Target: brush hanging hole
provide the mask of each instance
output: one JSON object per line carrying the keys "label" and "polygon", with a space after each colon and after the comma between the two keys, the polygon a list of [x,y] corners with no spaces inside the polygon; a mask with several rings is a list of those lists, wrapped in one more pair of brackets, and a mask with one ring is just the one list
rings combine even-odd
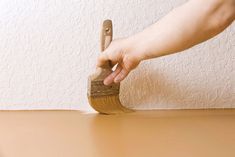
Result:
{"label": "brush hanging hole", "polygon": [[110,28],[107,28],[105,29],[106,33],[110,33]]}

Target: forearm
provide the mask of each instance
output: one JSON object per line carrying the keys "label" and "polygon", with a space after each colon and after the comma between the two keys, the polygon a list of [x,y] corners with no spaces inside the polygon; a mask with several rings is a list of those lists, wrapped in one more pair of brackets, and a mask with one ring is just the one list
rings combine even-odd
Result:
{"label": "forearm", "polygon": [[211,38],[219,33],[225,29],[228,25],[232,23],[235,18],[235,0],[191,0],[182,6],[175,9],[156,23],[151,26],[143,31],[129,38],[130,43],[127,44],[134,46],[133,50],[141,51],[142,58],[145,59],[153,58],[174,53],[187,49],[202,42]]}
{"label": "forearm", "polygon": [[113,82],[117,83],[121,81],[128,75],[130,71],[137,67],[139,63],[143,60],[163,56],[182,51],[209,39],[223,31],[226,27],[232,23],[235,18],[235,0],[190,0],[190,1],[172,11],[160,20],[151,26],[147,28],[143,31],[132,36],[122,39],[114,40],[108,48],[100,56],[97,65],[101,67],[108,61],[111,61],[113,65],[117,64],[117,68],[104,80],[104,84],[108,85]]}

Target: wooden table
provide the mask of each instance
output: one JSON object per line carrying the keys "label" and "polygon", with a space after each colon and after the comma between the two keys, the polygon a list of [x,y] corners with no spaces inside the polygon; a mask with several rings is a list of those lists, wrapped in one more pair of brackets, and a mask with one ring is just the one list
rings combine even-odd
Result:
{"label": "wooden table", "polygon": [[117,115],[109,115],[85,114],[78,111],[0,111],[0,157],[235,157],[235,110],[189,110],[167,111],[143,111],[129,114]]}

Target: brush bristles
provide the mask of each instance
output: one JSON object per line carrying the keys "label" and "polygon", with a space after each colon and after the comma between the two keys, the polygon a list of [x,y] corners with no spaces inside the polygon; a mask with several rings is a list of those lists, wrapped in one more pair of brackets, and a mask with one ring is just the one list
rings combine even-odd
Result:
{"label": "brush bristles", "polygon": [[[104,76],[99,73],[96,74],[92,75],[91,75],[88,80],[88,85],[87,94],[90,105],[97,111],[100,113],[107,114],[116,114],[121,113],[132,112],[132,110],[127,108],[122,105],[119,98],[119,94],[120,84],[113,84],[109,86],[104,85],[103,82],[103,78],[107,76],[106,75]],[[105,73],[105,71],[102,72]]]}
{"label": "brush bristles", "polygon": [[94,97],[107,96],[114,95],[118,95],[119,93],[120,84],[116,84],[114,83],[108,86],[107,86],[103,84],[103,80],[102,79],[100,80],[93,80],[88,82],[88,96]]}
{"label": "brush bristles", "polygon": [[117,95],[114,95],[110,96],[106,96],[94,97],[88,96],[88,99],[90,104],[94,109],[100,113],[107,114],[114,114],[123,113],[132,112],[132,110],[127,108],[122,105],[119,99],[119,96]]}

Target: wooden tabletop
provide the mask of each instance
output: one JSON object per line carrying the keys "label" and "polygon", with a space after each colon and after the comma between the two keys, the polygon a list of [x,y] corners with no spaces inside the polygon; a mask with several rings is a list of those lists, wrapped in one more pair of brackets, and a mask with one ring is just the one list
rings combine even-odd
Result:
{"label": "wooden tabletop", "polygon": [[235,157],[235,110],[230,110],[195,110],[161,111],[144,111],[127,114],[117,115],[86,114],[78,111],[0,111],[0,157]]}

